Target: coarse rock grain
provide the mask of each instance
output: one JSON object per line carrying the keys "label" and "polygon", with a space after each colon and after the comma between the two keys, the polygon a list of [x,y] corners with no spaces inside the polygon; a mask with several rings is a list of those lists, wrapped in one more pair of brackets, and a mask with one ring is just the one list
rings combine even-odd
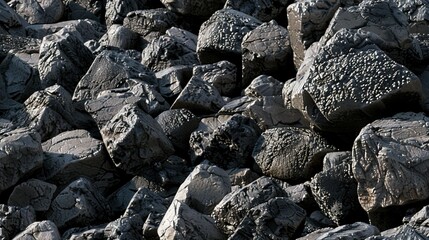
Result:
{"label": "coarse rock grain", "polygon": [[61,236],[56,225],[51,221],[47,220],[42,220],[44,221],[38,221],[31,224],[27,226],[25,230],[21,232],[12,239],[14,240],[43,240],[47,239],[52,240],[61,240]]}
{"label": "coarse rock grain", "polygon": [[8,204],[9,206],[13,206],[22,207],[31,206],[37,212],[47,211],[49,209],[55,193],[57,186],[53,184],[41,180],[35,179],[31,179],[14,187],[13,192],[9,195]]}
{"label": "coarse rock grain", "polygon": [[47,23],[51,23],[58,22],[62,18],[64,11],[64,4],[62,0],[43,0],[39,1],[35,0],[13,0],[8,2],[9,6],[10,6],[21,16],[30,24]]}
{"label": "coarse rock grain", "polygon": [[245,13],[254,17],[264,22],[268,22],[274,19],[282,23],[286,24],[286,7],[292,2],[288,0],[227,0],[225,4],[224,8],[230,8]]}
{"label": "coarse rock grain", "polygon": [[106,0],[106,4],[105,19],[107,25],[118,24],[122,24],[124,19],[128,13],[137,10],[141,10],[145,8],[145,4],[147,3],[147,0]]}
{"label": "coarse rock grain", "polygon": [[31,224],[36,221],[36,217],[33,209],[29,206],[22,208],[14,206],[10,206],[2,204],[0,204],[0,228],[1,238],[6,239],[12,239],[15,235],[24,230]]}
{"label": "coarse rock grain", "polygon": [[162,4],[171,11],[184,15],[188,15],[198,17],[208,17],[212,15],[216,11],[223,8],[226,0],[203,0],[205,1],[197,0],[161,0]]}

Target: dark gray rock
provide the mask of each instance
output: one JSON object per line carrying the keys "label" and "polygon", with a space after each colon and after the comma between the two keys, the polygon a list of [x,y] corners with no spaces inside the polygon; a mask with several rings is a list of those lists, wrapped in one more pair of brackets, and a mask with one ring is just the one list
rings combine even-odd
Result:
{"label": "dark gray rock", "polygon": [[240,85],[237,81],[237,70],[234,64],[227,61],[221,61],[216,63],[196,66],[193,69],[193,76],[201,79],[213,85],[219,92],[223,96],[232,96],[238,92]]}
{"label": "dark gray rock", "polygon": [[298,229],[304,222],[306,214],[305,210],[294,203],[287,198],[283,197],[276,197],[266,202],[252,208],[247,215],[242,221],[233,234],[228,239],[232,240],[247,239],[288,239],[292,238]]}
{"label": "dark gray rock", "polygon": [[167,8],[172,11],[183,15],[187,15],[201,17],[208,17],[212,15],[216,11],[223,8],[225,0],[207,0],[203,1],[195,0],[161,0],[162,4]]}
{"label": "dark gray rock", "polygon": [[8,206],[0,203],[0,227],[1,237],[4,239],[11,239],[20,232],[25,230],[31,223],[35,222],[36,218],[34,211],[31,207],[28,206],[24,208],[13,206]]}
{"label": "dark gray rock", "polygon": [[151,41],[145,48],[142,53],[142,64],[154,71],[160,71],[169,67],[177,65],[190,65],[199,64],[198,58],[196,53],[197,37],[195,34],[185,30],[173,27],[167,30],[165,35],[163,35]]}
{"label": "dark gray rock", "polygon": [[322,169],[322,163],[324,155],[328,152],[334,151],[336,149],[329,144],[318,134],[307,129],[291,127],[275,128],[266,130],[259,138],[254,147],[252,155],[256,163],[263,173],[286,181],[297,182],[301,182],[309,179]]}
{"label": "dark gray rock", "polygon": [[81,227],[102,222],[109,218],[110,209],[106,199],[97,191],[89,180],[83,178],[79,178],[71,183],[55,197],[47,214],[47,219],[55,223],[59,229],[63,229],[73,227]]}
{"label": "dark gray rock", "polygon": [[46,0],[42,1],[32,0],[13,0],[8,2],[9,6],[10,6],[21,16],[30,24],[45,23],[51,23],[58,22],[62,18],[64,11],[64,5],[62,0]]}
{"label": "dark gray rock", "polygon": [[[342,29],[335,34],[324,46],[319,48],[315,44],[315,53],[307,49],[308,55],[298,72],[296,81],[284,87],[289,89],[284,89],[285,105],[291,102],[292,106],[300,110],[313,126],[324,131],[337,132],[356,132],[366,124],[378,118],[398,112],[410,110],[417,111],[421,108],[419,101],[423,98],[419,78],[409,70],[391,59],[370,40],[375,34],[362,31]],[[345,62],[350,63],[341,68]],[[292,94],[288,97],[288,90]]]}
{"label": "dark gray rock", "polygon": [[155,73],[158,80],[158,85],[160,94],[165,98],[170,100],[174,100],[181,92],[188,82],[192,75],[192,66],[180,66],[178,65],[167,68]]}
{"label": "dark gray rock", "polygon": [[0,59],[3,60],[6,56],[10,50],[21,51],[19,50],[34,52],[39,52],[41,41],[37,39],[30,37],[22,37],[14,35],[6,34],[0,34]]}
{"label": "dark gray rock", "polygon": [[289,34],[287,29],[279,25],[274,20],[259,26],[245,35],[241,43],[242,55],[242,86],[248,86],[252,80],[262,74],[270,75],[278,79],[287,80],[286,77],[293,75],[295,71],[292,65],[292,50],[290,45]]}
{"label": "dark gray rock", "polygon": [[344,163],[350,163],[352,160],[352,156],[351,151],[345,151],[341,152],[335,152],[327,153],[324,158],[323,161],[323,171],[328,171],[328,170],[337,166]]}
{"label": "dark gray rock", "polygon": [[104,22],[105,1],[95,0],[85,1],[87,0],[64,0],[63,2],[65,6],[63,17],[69,20],[89,19],[100,22]]}
{"label": "dark gray rock", "polygon": [[166,135],[174,146],[177,151],[187,152],[189,148],[189,141],[191,133],[197,128],[200,121],[200,118],[196,116],[190,111],[186,109],[173,109],[165,111],[158,115],[155,119],[161,127]]}
{"label": "dark gray rock", "polygon": [[232,234],[251,209],[262,203],[266,202],[270,199],[277,197],[285,197],[285,193],[282,188],[277,185],[270,177],[262,177],[243,187],[225,196],[222,200],[215,208],[212,215],[215,220],[218,227],[220,229],[226,234]]}
{"label": "dark gray rock", "polygon": [[249,168],[233,168],[235,169],[231,169],[227,170],[231,183],[233,191],[244,186],[249,184],[260,177],[260,176]]}
{"label": "dark gray rock", "polygon": [[206,113],[215,113],[225,105],[225,101],[224,100],[217,89],[212,85],[205,81],[201,79],[196,77],[192,77],[171,106],[172,109],[176,109],[185,108],[197,114]]}
{"label": "dark gray rock", "polygon": [[283,83],[279,81],[275,78],[267,75],[260,75],[253,79],[250,83],[244,90],[244,94],[249,97],[262,98],[260,97],[267,96],[277,96],[282,94],[283,85],[285,85]]}
{"label": "dark gray rock", "polygon": [[142,227],[143,237],[147,239],[152,239],[156,240],[159,239],[158,233],[157,232],[160,224],[165,214],[154,214],[150,213]]}
{"label": "dark gray rock", "polygon": [[0,193],[13,186],[24,177],[26,177],[36,171],[42,166],[43,158],[43,152],[41,144],[41,139],[39,134],[33,131],[29,131],[28,129],[16,129],[2,134],[0,140],[0,174],[2,176],[0,183]]}
{"label": "dark gray rock", "polygon": [[167,188],[172,187],[180,186],[190,173],[192,169],[191,167],[188,167],[188,163],[186,159],[173,155],[172,155],[160,164],[155,165],[153,170],[157,172],[155,177],[162,186]]}
{"label": "dark gray rock", "polygon": [[55,224],[51,221],[47,220],[42,220],[44,221],[33,222],[32,224],[28,225],[26,229],[14,237],[13,240],[41,240],[45,239],[56,240],[60,240],[61,236]]}
{"label": "dark gray rock", "polygon": [[227,0],[225,4],[224,8],[231,8],[241,12],[245,13],[254,17],[264,22],[267,22],[275,19],[279,21],[286,22],[286,21],[282,20],[286,18],[286,7],[292,2],[288,0],[245,0]]}
{"label": "dark gray rock", "polygon": [[408,28],[410,32],[415,33],[429,33],[429,31],[427,28],[429,20],[428,9],[429,11],[429,2],[426,0],[415,0],[411,1],[401,0],[395,0],[400,10],[408,17],[408,21],[409,25]]}
{"label": "dark gray rock", "polygon": [[157,9],[149,9],[143,10],[133,11],[127,14],[124,20],[123,26],[142,36],[148,43],[160,37],[166,33],[166,31],[172,27],[179,27],[180,18],[174,13],[166,9],[161,8]]}
{"label": "dark gray rock", "polygon": [[194,168],[194,169],[178,189],[173,201],[180,201],[197,211],[204,214],[211,214],[214,208],[231,190],[231,183],[228,174],[222,169],[216,166],[212,166],[209,162],[205,161]]}
{"label": "dark gray rock", "polygon": [[141,10],[145,8],[145,3],[146,5],[147,0],[124,0],[126,1],[118,0],[106,0],[106,7],[105,18],[107,25],[118,24],[122,24],[124,19],[128,13],[137,10]]}
{"label": "dark gray rock", "polygon": [[43,171],[42,178],[48,181],[53,182],[60,186],[65,186],[78,177],[83,176],[91,180],[94,186],[104,194],[112,192],[121,182],[120,180],[121,174],[114,166],[110,159],[102,141],[93,138],[88,131],[80,129],[61,133],[45,142],[42,145],[44,152]]}
{"label": "dark gray rock", "polygon": [[311,190],[311,185],[309,181],[303,183],[295,185],[283,187],[284,190],[288,199],[295,203],[299,206],[307,210],[317,209],[318,207]]}
{"label": "dark gray rock", "polygon": [[169,203],[168,201],[157,194],[146,188],[139,188],[130,201],[127,208],[121,217],[131,217],[134,215],[140,216],[143,221],[142,224],[147,218],[150,214],[164,214],[167,210]]}
{"label": "dark gray rock", "polygon": [[142,239],[142,230],[143,222],[141,218],[137,215],[127,216],[121,217],[107,225],[104,230],[104,239],[109,239],[126,240],[130,239],[131,240],[137,240]]}
{"label": "dark gray rock", "polygon": [[70,32],[65,29],[54,34],[44,37],[40,49],[40,58],[38,67],[43,88],[58,84],[64,87],[68,91],[72,93],[83,75],[84,75],[92,63],[94,58],[90,50],[85,47],[82,39],[79,33],[74,32]]}
{"label": "dark gray rock", "polygon": [[340,1],[336,0],[319,0],[313,1],[303,0],[290,4],[287,8],[288,29],[290,38],[290,42],[293,53],[294,63],[297,70],[300,67],[304,59],[305,53],[312,43],[317,42],[322,37],[332,18],[340,5]]}
{"label": "dark gray rock", "polygon": [[342,239],[346,240],[359,239],[364,239],[371,236],[378,235],[380,234],[379,230],[375,226],[367,224],[367,223],[360,222],[356,222],[356,223],[345,225],[340,226],[325,233],[319,236],[317,239]]}
{"label": "dark gray rock", "polygon": [[239,167],[243,167],[251,162],[251,155],[253,147],[261,132],[259,128],[253,120],[238,114],[237,113],[223,123],[211,129],[204,129],[200,127],[191,134],[190,142],[191,152],[191,160],[194,164],[206,159],[215,164],[226,169]]}
{"label": "dark gray rock", "polygon": [[362,208],[359,202],[357,192],[357,183],[353,176],[350,160],[348,163],[339,164],[329,169],[316,174],[311,181],[311,191],[322,212],[338,225],[341,225],[351,223],[358,221],[363,221],[367,220],[367,214]]}
{"label": "dark gray rock", "polygon": [[130,86],[134,81],[142,81],[151,84],[155,84],[156,80],[154,74],[149,69],[138,62],[132,59],[128,56],[126,54],[107,50],[98,55],[87,72],[78,83],[73,95],[73,100],[82,104],[85,100],[95,99],[100,92],[104,90],[126,87]]}
{"label": "dark gray rock", "polygon": [[373,212],[383,207],[403,205],[421,200],[427,199],[429,194],[428,181],[428,177],[425,173],[429,163],[425,157],[428,153],[428,147],[424,143],[428,137],[429,127],[429,119],[424,113],[401,113],[392,117],[374,121],[363,128],[354,143],[352,152],[353,160],[353,174],[358,183],[358,194],[360,203],[365,210],[369,212]]}
{"label": "dark gray rock", "polygon": [[106,227],[106,223],[101,225],[84,227],[80,228],[79,227],[73,228],[70,229],[64,232],[62,236],[62,239],[76,240],[103,240],[105,239],[104,234],[104,228]]}
{"label": "dark gray rock", "polygon": [[106,45],[120,48],[121,49],[131,49],[135,48],[138,37],[138,35],[134,32],[127,28],[121,25],[117,24],[112,24],[108,29],[107,33],[99,40],[101,45]]}
{"label": "dark gray rock", "polygon": [[53,184],[43,181],[36,179],[31,179],[14,187],[14,188],[8,199],[8,205],[11,206],[23,207],[30,206],[36,211],[40,212],[48,210],[52,201],[55,192],[57,188],[57,186]]}
{"label": "dark gray rock", "polygon": [[153,118],[138,107],[134,105],[125,105],[100,131],[109,154],[116,166],[128,173],[133,174],[139,174],[144,168],[156,163],[164,160],[174,153],[174,147],[166,136],[159,124]]}
{"label": "dark gray rock", "polygon": [[10,34],[14,35],[25,36],[25,31],[24,33],[23,27],[27,26],[28,22],[22,17],[3,0],[1,0],[0,3],[0,8],[2,12],[2,14],[0,20],[0,33],[3,34]]}
{"label": "dark gray rock", "polygon": [[408,225],[403,225],[398,227],[381,232],[381,235],[379,239],[388,239],[386,240],[393,239],[407,239],[420,240],[424,240],[428,239],[428,235],[427,231],[426,234],[421,232],[414,228]]}
{"label": "dark gray rock", "polygon": [[174,200],[168,209],[158,228],[158,234],[161,240],[174,239],[180,240],[191,239],[209,239],[218,240],[225,239],[225,235],[217,228],[215,223],[213,219],[208,215],[202,214],[191,208],[184,203],[176,200]]}
{"label": "dark gray rock", "polygon": [[223,60],[227,60],[239,66],[241,63],[241,43],[243,38],[246,33],[254,29],[262,23],[255,18],[235,10],[229,9],[217,10],[206,22],[201,25],[198,36],[198,40],[197,51],[199,60],[202,64],[213,63]]}

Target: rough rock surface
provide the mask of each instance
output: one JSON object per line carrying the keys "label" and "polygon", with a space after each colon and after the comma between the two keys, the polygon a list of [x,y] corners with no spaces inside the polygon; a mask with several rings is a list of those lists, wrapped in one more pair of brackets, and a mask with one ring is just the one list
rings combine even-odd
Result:
{"label": "rough rock surface", "polygon": [[269,129],[262,133],[255,145],[252,155],[255,161],[264,174],[278,178],[286,181],[301,182],[309,179],[316,173],[322,169],[322,163],[324,155],[328,152],[336,150],[319,135],[306,129],[290,127],[284,128],[277,128]]}
{"label": "rough rock surface", "polygon": [[141,10],[145,8],[145,4],[147,3],[147,0],[124,0],[126,1],[118,0],[106,0],[106,5],[105,18],[107,25],[118,24],[122,24],[124,19],[128,13],[137,10]]}
{"label": "rough rock surface", "polygon": [[193,68],[193,77],[201,78],[203,80],[213,85],[219,92],[223,96],[232,96],[236,93],[240,86],[240,85],[237,81],[237,70],[234,64],[227,61],[221,61],[213,64],[198,65]]}
{"label": "rough rock surface", "polygon": [[224,6],[225,0],[208,0],[204,1],[194,0],[161,0],[162,4],[171,11],[185,15],[188,15],[202,17],[207,17],[212,15],[216,11],[220,9]]}
{"label": "rough rock surface", "polygon": [[371,236],[377,235],[381,234],[380,233],[376,226],[371,225],[361,222],[356,222],[356,223],[340,226],[327,232],[320,235],[317,239],[364,239]]}
{"label": "rough rock surface", "polygon": [[131,49],[135,48],[136,43],[138,39],[138,35],[134,32],[127,28],[121,25],[117,24],[114,24],[109,27],[107,32],[99,41],[99,42],[102,46],[107,45],[105,46],[110,46],[117,47],[123,49]]}
{"label": "rough rock surface", "polygon": [[181,92],[188,82],[192,75],[192,66],[184,66],[176,65],[157,72],[156,71],[155,75],[158,80],[158,85],[160,94],[165,98],[171,101],[175,99]]}
{"label": "rough rock surface", "polygon": [[230,8],[245,13],[254,17],[264,22],[267,22],[274,19],[286,23],[283,18],[286,18],[286,9],[287,5],[291,3],[289,0],[227,0],[225,4],[224,8]]}
{"label": "rough rock surface", "polygon": [[31,179],[16,186],[15,186],[12,192],[9,197],[8,201],[8,205],[11,206],[23,207],[30,206],[36,211],[42,212],[48,210],[53,199],[54,194],[58,186],[36,179]]}
{"label": "rough rock surface", "polygon": [[33,209],[29,206],[22,208],[14,206],[8,206],[0,203],[0,229],[1,237],[5,239],[12,239],[15,235],[24,230],[31,224],[36,221],[36,217]]}
{"label": "rough rock surface", "polygon": [[26,227],[27,228],[14,237],[13,240],[41,240],[45,239],[56,240],[60,240],[61,236],[55,224],[51,221],[47,220],[42,220],[44,221],[34,222]]}
{"label": "rough rock surface", "polygon": [[45,23],[52,23],[56,22],[60,20],[64,12],[64,4],[62,0],[44,0],[40,1],[34,0],[14,0],[8,2],[9,6],[10,6],[21,16],[30,24]]}
{"label": "rough rock surface", "polygon": [[104,18],[105,5],[105,1],[93,0],[85,1],[87,0],[65,0],[63,1],[65,9],[63,15],[67,20],[84,19],[88,19],[96,21],[103,22]]}

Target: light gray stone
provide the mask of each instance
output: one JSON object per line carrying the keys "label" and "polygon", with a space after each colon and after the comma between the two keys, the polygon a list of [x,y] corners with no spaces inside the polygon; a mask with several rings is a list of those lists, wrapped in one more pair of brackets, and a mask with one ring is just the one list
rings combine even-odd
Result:
{"label": "light gray stone", "polygon": [[22,207],[31,206],[34,210],[39,212],[46,211],[49,209],[57,187],[56,185],[43,181],[36,179],[31,179],[14,187],[14,188],[8,199],[8,205]]}
{"label": "light gray stone", "polygon": [[356,222],[356,223],[345,225],[340,226],[325,233],[318,237],[317,239],[343,239],[347,240],[358,239],[364,239],[371,236],[378,235],[380,234],[379,230],[374,226],[366,223],[360,222]]}
{"label": "light gray stone", "polygon": [[201,79],[213,85],[219,92],[223,96],[234,96],[240,88],[240,84],[237,80],[237,69],[234,64],[227,61],[221,61],[216,63],[203,65],[198,65],[193,68],[193,76]]}
{"label": "light gray stone", "polygon": [[47,239],[54,240],[60,240],[61,236],[55,224],[51,221],[47,220],[45,220],[41,221],[35,222],[29,225],[25,230],[21,232],[12,239],[14,240],[43,240]]}
{"label": "light gray stone", "polygon": [[122,24],[124,19],[128,13],[136,10],[140,10],[145,8],[145,4],[147,3],[147,0],[124,0],[126,1],[118,0],[107,0],[106,3],[105,19],[107,25],[118,24]]}
{"label": "light gray stone", "polygon": [[344,151],[342,152],[335,152],[327,153],[324,158],[323,161],[323,171],[327,171],[332,168],[343,163],[349,163],[353,160],[352,159],[351,151]]}
{"label": "light gray stone", "polygon": [[249,97],[262,98],[260,97],[267,96],[277,96],[282,94],[282,90],[284,84],[275,78],[271,76],[267,75],[260,75],[256,77],[250,82],[250,83],[244,90],[244,94]]}
{"label": "light gray stone", "polygon": [[21,16],[30,24],[45,23],[51,23],[58,22],[62,18],[64,11],[64,5],[62,0],[45,0],[41,1],[33,0],[13,0],[7,3]]}
{"label": "light gray stone", "polygon": [[117,47],[123,49],[131,49],[135,48],[138,37],[138,35],[134,32],[127,28],[119,24],[114,24],[110,26],[109,27],[107,33],[99,40],[101,45],[105,45]]}

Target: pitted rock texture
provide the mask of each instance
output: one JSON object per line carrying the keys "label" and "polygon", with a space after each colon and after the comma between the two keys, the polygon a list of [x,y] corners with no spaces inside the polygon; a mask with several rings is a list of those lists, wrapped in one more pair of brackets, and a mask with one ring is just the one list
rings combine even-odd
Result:
{"label": "pitted rock texture", "polygon": [[130,174],[139,174],[146,167],[159,161],[162,161],[174,153],[174,147],[166,136],[159,124],[149,115],[137,106],[133,105],[126,105],[100,130],[107,150],[109,154],[116,166]]}
{"label": "pitted rock texture", "polygon": [[124,19],[128,13],[137,10],[141,10],[145,8],[145,4],[147,3],[147,0],[124,0],[126,1],[118,0],[106,0],[106,5],[105,18],[107,25],[118,24],[122,24]]}
{"label": "pitted rock texture", "polygon": [[167,8],[173,12],[179,13],[185,15],[197,16],[202,17],[207,17],[212,15],[216,11],[223,8],[224,4],[226,0],[206,0],[202,1],[196,0],[161,0],[162,4]]}
{"label": "pitted rock texture", "polygon": [[336,150],[319,135],[306,129],[289,127],[277,128],[269,129],[262,133],[255,145],[252,155],[256,163],[263,173],[267,175],[287,181],[300,182],[307,180],[322,169],[322,163],[324,155],[328,152]]}
{"label": "pitted rock texture", "polygon": [[400,10],[405,13],[408,18],[409,26],[409,31],[415,33],[429,33],[427,27],[429,19],[429,13],[428,15],[429,6],[427,0],[414,0],[410,1],[402,0],[395,0]]}
{"label": "pitted rock texture", "polygon": [[44,0],[40,1],[34,0],[14,0],[8,2],[9,6],[10,6],[21,16],[30,24],[45,23],[53,23],[58,21],[62,18],[64,11],[64,4],[62,0]]}
{"label": "pitted rock texture", "polygon": [[143,224],[143,222],[141,218],[137,215],[132,215],[134,216],[129,216],[121,217],[114,221],[110,223],[105,227],[103,231],[104,235],[103,237],[107,239],[141,239],[141,231]]}
{"label": "pitted rock texture", "polygon": [[427,156],[429,152],[426,140],[428,138],[429,124],[429,118],[423,113],[401,113],[392,117],[374,121],[363,128],[354,143],[352,152],[353,158],[353,174],[358,183],[358,195],[360,203],[366,211],[375,211],[380,208],[402,205],[420,200],[427,199],[429,194],[428,183],[428,178],[425,173],[428,166]]}
{"label": "pitted rock texture", "polygon": [[23,208],[1,204],[0,205],[0,227],[1,237],[4,239],[11,239],[17,234],[21,231],[25,230],[29,225],[35,222],[36,218],[33,208],[28,206]]}
{"label": "pitted rock texture", "polygon": [[60,240],[61,236],[58,229],[55,224],[51,221],[47,220],[43,220],[43,221],[34,222],[26,227],[26,229],[14,237],[13,240],[40,240],[45,239],[56,240]]}
{"label": "pitted rock texture", "polygon": [[42,212],[48,210],[53,199],[54,194],[58,186],[36,179],[31,179],[14,187],[13,191],[10,195],[8,201],[8,205],[13,206],[23,207],[30,206],[36,211]]}

